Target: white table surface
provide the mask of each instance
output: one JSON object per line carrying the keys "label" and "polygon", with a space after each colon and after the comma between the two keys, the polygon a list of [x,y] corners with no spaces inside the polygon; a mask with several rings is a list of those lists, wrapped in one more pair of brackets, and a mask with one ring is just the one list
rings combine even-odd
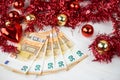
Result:
{"label": "white table surface", "polygon": [[[107,34],[112,32],[113,28],[112,29],[112,24],[111,22],[108,22],[104,23],[99,23],[95,24],[89,23],[93,25],[94,29],[94,33],[92,37],[88,38],[87,38],[83,36],[82,35],[80,31],[78,36],[77,34],[77,37],[80,39],[75,39],[79,41],[80,48],[82,52],[87,53],[89,56],[78,64],[68,71],[63,71],[51,74],[40,76],[33,75],[29,75],[19,74],[8,70],[3,67],[0,67],[0,80],[120,80],[120,57],[114,56],[114,58],[113,58],[111,63],[107,64],[105,63],[93,62],[94,56],[93,57],[92,52],[89,51],[88,46],[94,39],[96,35],[96,34],[101,33],[107,33]],[[75,33],[78,33],[78,29],[78,28],[74,30],[73,31],[73,35],[74,37]]]}

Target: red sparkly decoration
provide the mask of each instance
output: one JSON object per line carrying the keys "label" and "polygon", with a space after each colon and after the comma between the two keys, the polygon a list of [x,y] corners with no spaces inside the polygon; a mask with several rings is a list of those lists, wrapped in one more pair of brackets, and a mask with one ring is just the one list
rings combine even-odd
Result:
{"label": "red sparkly decoration", "polygon": [[78,9],[80,7],[79,2],[75,1],[71,3],[70,6],[72,9]]}
{"label": "red sparkly decoration", "polygon": [[24,6],[24,0],[15,0],[13,3],[14,8],[19,9],[23,8]]}
{"label": "red sparkly decoration", "polygon": [[[102,61],[109,63],[107,62],[111,62],[111,60],[115,52],[114,44],[114,40],[110,37],[106,35],[101,35],[97,36],[97,37],[94,42],[90,45],[91,50],[92,50],[95,57],[95,60],[93,61],[97,61],[104,62]],[[102,42],[103,41],[105,42]]]}
{"label": "red sparkly decoration", "polygon": [[18,21],[20,17],[19,13],[16,11],[12,11],[8,13],[8,19],[11,21]]}
{"label": "red sparkly decoration", "polygon": [[15,42],[19,42],[21,38],[22,34],[22,28],[20,24],[16,23],[11,25],[4,27],[6,28],[1,28],[1,32],[3,37],[8,40]]}
{"label": "red sparkly decoration", "polygon": [[93,35],[94,30],[92,25],[87,24],[83,26],[81,30],[82,34],[86,37],[89,37]]}

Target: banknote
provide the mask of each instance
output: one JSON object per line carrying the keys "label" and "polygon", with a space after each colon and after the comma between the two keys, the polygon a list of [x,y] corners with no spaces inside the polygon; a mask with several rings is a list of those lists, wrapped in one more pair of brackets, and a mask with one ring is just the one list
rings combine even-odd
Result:
{"label": "banknote", "polygon": [[47,74],[54,70],[54,60],[53,47],[52,34],[53,33],[51,33],[48,38],[48,41],[45,55],[44,60],[44,66],[42,72],[42,74]]}
{"label": "banknote", "polygon": [[12,70],[13,71],[20,73],[27,73],[29,70],[34,61],[38,55],[43,45],[46,40],[46,37],[41,37],[43,36],[39,37],[37,35],[31,34],[31,35],[27,37],[23,37],[20,43],[19,44],[19,52],[14,59],[12,55],[12,58],[11,55],[6,58],[3,62],[2,65]]}
{"label": "banknote", "polygon": [[62,52],[64,56],[64,58],[68,67],[70,68],[74,65],[81,61],[82,60],[88,56],[83,54],[85,53],[82,53],[78,47],[79,46],[76,46],[74,42],[73,43],[72,39],[68,38],[63,32],[59,32],[58,34],[58,38],[61,48]]}
{"label": "banknote", "polygon": [[19,73],[34,74],[38,75],[51,73],[63,70],[67,70],[69,69],[76,64],[87,57],[87,55],[81,51],[73,39],[68,36],[66,36],[66,34],[61,31],[56,31],[56,29],[54,28],[48,27],[43,28],[45,29],[38,31],[40,32],[28,33],[22,38],[21,42],[17,45],[19,51],[18,54],[13,54],[15,53],[6,54],[8,53],[2,54],[0,52],[0,56],[2,56],[0,60],[0,65],[4,66],[9,69],[11,69],[11,70]]}
{"label": "banknote", "polygon": [[46,51],[48,40],[46,40],[46,41],[42,47],[39,53],[31,67],[29,71],[28,70],[28,74],[32,74],[41,75],[42,70],[44,66],[43,67],[44,63],[44,59]]}
{"label": "banknote", "polygon": [[53,28],[52,34],[53,34],[52,38],[53,42],[53,50],[55,63],[55,70],[53,71],[57,71],[66,70],[67,68],[66,61],[65,63],[64,57],[62,53],[60,45],[58,39],[58,35],[55,28]]}

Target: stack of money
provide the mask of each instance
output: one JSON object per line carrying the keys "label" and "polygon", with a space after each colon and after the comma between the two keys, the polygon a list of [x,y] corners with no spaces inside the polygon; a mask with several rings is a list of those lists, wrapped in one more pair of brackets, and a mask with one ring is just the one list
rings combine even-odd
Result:
{"label": "stack of money", "polygon": [[4,54],[0,53],[1,58],[0,61],[0,65],[1,65],[15,72],[27,74],[31,74],[40,75],[52,73],[64,70],[68,70],[75,65],[87,57],[87,55],[81,52],[79,48],[75,45],[74,41],[73,41],[61,31],[56,31],[56,29],[54,28],[46,28],[48,29],[44,29],[38,32],[30,33],[26,34],[26,36],[24,36],[18,46],[19,53],[15,55],[13,53],[9,54]]}

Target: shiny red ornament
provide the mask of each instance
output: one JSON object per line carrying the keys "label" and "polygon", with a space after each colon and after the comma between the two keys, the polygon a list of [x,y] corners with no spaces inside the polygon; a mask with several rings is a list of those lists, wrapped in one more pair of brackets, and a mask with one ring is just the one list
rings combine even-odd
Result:
{"label": "shiny red ornament", "polygon": [[20,17],[19,13],[16,11],[10,11],[8,14],[8,19],[11,21],[18,21]]}
{"label": "shiny red ornament", "polygon": [[89,37],[93,35],[94,30],[92,25],[88,24],[87,24],[83,26],[81,30],[82,34],[86,37]]}
{"label": "shiny red ornament", "polygon": [[19,9],[23,8],[24,6],[24,0],[15,0],[13,3],[14,8]]}
{"label": "shiny red ornament", "polygon": [[22,26],[18,23],[14,23],[16,24],[13,24],[9,26],[7,26],[3,28],[1,28],[1,33],[3,37],[7,40],[9,40],[13,42],[19,42],[21,38],[22,34]]}
{"label": "shiny red ornament", "polygon": [[70,4],[70,8],[74,9],[78,9],[80,6],[78,2],[76,1],[75,1]]}

